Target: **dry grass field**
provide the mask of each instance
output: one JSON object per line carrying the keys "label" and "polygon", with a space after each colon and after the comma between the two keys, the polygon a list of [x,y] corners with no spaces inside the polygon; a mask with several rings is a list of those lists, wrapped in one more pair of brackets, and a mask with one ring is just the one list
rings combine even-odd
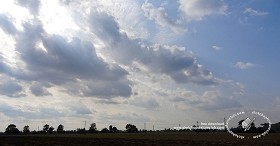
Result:
{"label": "dry grass field", "polygon": [[69,146],[82,145],[80,146],[89,145],[112,146],[118,145],[121,146],[126,145],[141,146],[145,145],[150,146],[170,146],[174,145],[178,146],[183,145],[204,145],[206,146],[211,145],[215,146],[220,145],[234,146],[235,145],[263,145],[267,146],[272,145],[280,145],[280,134],[275,133],[271,133],[265,136],[258,139],[245,139],[241,140],[234,137],[228,133],[195,133],[163,132],[154,132],[152,133],[119,133],[115,134],[111,133],[105,134],[100,133],[96,134],[92,134],[82,135],[78,134],[52,135],[35,135],[3,136],[5,135],[0,136],[0,145],[7,146],[14,146],[18,145],[23,146],[23,145],[27,146],[32,145],[34,146],[39,145],[48,145],[61,146],[65,145]]}

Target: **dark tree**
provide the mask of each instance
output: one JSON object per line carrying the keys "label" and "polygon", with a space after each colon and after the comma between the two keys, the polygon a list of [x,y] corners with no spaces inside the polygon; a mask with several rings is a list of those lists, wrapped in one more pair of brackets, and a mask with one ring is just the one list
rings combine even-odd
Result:
{"label": "dark tree", "polygon": [[113,130],[112,129],[112,125],[110,125],[109,127],[109,131],[111,134]]}
{"label": "dark tree", "polygon": [[118,133],[118,129],[115,127],[113,127],[112,130],[113,133]]}
{"label": "dark tree", "polygon": [[43,131],[45,131],[47,133],[49,130],[49,125],[47,124],[43,126]]}
{"label": "dark tree", "polygon": [[91,133],[95,133],[97,131],[96,124],[97,123],[92,123],[90,127],[89,128],[89,132]]}
{"label": "dark tree", "polygon": [[51,125],[51,127],[49,127],[48,131],[51,135],[52,134],[54,129]]}
{"label": "dark tree", "polygon": [[30,130],[28,125],[26,125],[25,127],[24,125],[23,131],[26,136],[29,132],[30,134]]}
{"label": "dark tree", "polygon": [[8,125],[8,126],[5,131],[6,134],[19,134],[20,132],[16,127],[16,126],[17,125],[12,124]]}
{"label": "dark tree", "polygon": [[64,127],[61,123],[57,128],[57,133],[64,133]]}
{"label": "dark tree", "polygon": [[103,128],[101,131],[101,133],[109,133],[110,132],[107,128]]}
{"label": "dark tree", "polygon": [[127,124],[126,127],[125,127],[127,132],[130,133],[134,133],[139,132],[136,126],[131,124]]}

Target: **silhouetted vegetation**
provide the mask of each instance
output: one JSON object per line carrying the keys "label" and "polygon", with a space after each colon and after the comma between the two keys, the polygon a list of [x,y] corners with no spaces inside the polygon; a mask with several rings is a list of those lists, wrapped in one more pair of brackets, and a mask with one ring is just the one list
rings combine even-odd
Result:
{"label": "silhouetted vegetation", "polygon": [[64,133],[64,127],[61,123],[57,128],[57,133]]}
{"label": "silhouetted vegetation", "polygon": [[26,135],[30,133],[30,130],[28,125],[26,125],[25,127],[24,125],[23,132],[25,135]]}
{"label": "silhouetted vegetation", "polygon": [[89,133],[96,133],[97,132],[96,123],[92,123],[89,128]]}
{"label": "silhouetted vegetation", "polygon": [[127,124],[126,127],[125,127],[127,132],[130,133],[135,133],[139,132],[136,126],[131,124]]}
{"label": "silhouetted vegetation", "polygon": [[46,134],[49,130],[49,125],[47,124],[46,123],[43,127],[43,130]]}
{"label": "silhouetted vegetation", "polygon": [[[131,124],[126,124],[124,128],[126,129],[124,130],[118,130],[118,128],[112,125],[109,125],[108,128],[104,128],[99,131],[98,129],[97,131],[96,123],[92,123],[87,131],[85,128],[78,128],[75,130],[70,130],[66,131],[64,130],[64,126],[62,124],[58,125],[56,131],[54,131],[55,129],[51,126],[47,124],[44,125],[42,130],[34,131],[36,130],[30,131],[30,127],[28,125],[24,126],[22,131],[19,131],[15,124],[9,124],[5,130],[4,134],[12,135],[25,134],[23,135],[32,134],[59,134],[63,133],[68,134],[75,134],[106,133],[133,133],[160,132],[224,132],[227,130],[223,129],[220,130],[216,129],[200,129],[197,125],[193,125],[192,129],[182,129],[178,130],[169,128],[166,128],[162,130],[150,130],[142,129],[138,130],[138,129],[135,125]],[[256,127],[254,122],[251,122],[249,126],[247,125],[249,128],[245,130],[244,125],[241,124],[245,121],[244,120],[240,120],[237,124],[237,128],[231,128],[231,130],[235,133],[262,133],[266,131],[269,127],[269,123],[262,123],[260,127]],[[275,133],[280,131],[277,131],[277,124],[272,124],[272,128],[271,127],[270,133]],[[278,122],[278,129],[280,124]]]}
{"label": "silhouetted vegetation", "polygon": [[12,124],[8,125],[8,126],[5,131],[6,134],[18,134],[21,132],[17,129],[19,128],[16,128],[16,125]]}

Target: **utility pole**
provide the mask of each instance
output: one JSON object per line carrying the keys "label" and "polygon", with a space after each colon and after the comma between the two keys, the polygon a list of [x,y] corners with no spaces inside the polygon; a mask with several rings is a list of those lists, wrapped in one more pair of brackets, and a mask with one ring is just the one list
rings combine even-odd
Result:
{"label": "utility pole", "polygon": [[154,128],[154,124],[153,127],[153,131],[155,131]]}

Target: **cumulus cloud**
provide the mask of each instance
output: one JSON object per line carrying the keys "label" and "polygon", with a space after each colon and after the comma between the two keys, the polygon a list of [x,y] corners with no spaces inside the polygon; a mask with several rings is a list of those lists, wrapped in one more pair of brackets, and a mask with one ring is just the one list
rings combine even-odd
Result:
{"label": "cumulus cloud", "polygon": [[142,9],[144,12],[145,16],[149,19],[154,21],[159,25],[163,27],[165,27],[170,28],[173,32],[177,33],[181,33],[185,31],[184,30],[182,26],[177,22],[174,22],[176,21],[170,19],[167,15],[164,8],[162,7],[157,8],[152,4],[147,2],[147,1],[143,4],[142,5]]}
{"label": "cumulus cloud", "polygon": [[[34,20],[32,23],[28,22],[23,25],[24,30],[21,32],[17,32],[16,43],[16,50],[20,53],[20,57],[24,64],[23,66],[17,66],[17,69],[13,69],[13,70],[3,63],[1,63],[1,71],[20,80],[29,81],[45,82],[51,85],[56,85],[60,86],[69,82],[81,84],[76,80],[86,81],[87,90],[81,90],[77,93],[83,92],[82,96],[103,96],[101,97],[110,96],[108,97],[117,96],[123,96],[128,97],[131,93],[131,88],[126,78],[127,72],[116,64],[107,64],[101,58],[96,55],[95,49],[91,42],[87,41],[84,41],[77,37],[70,38],[69,40],[59,35],[50,35],[45,32],[42,25],[39,20]],[[33,94],[39,96],[46,95],[50,95],[43,86],[37,85],[33,85],[29,88]]]}
{"label": "cumulus cloud", "polygon": [[148,51],[147,51],[149,55],[142,59],[143,64],[147,65],[151,71],[159,73],[163,73],[169,76],[175,81],[178,83],[194,83],[202,85],[209,85],[218,84],[218,80],[215,78],[211,72],[203,68],[203,66],[197,63],[195,58],[193,54],[184,48],[177,47],[177,46],[158,45],[155,45],[148,47]]}
{"label": "cumulus cloud", "polygon": [[[151,72],[158,73],[163,73],[167,75],[171,78],[178,83],[194,83],[206,85],[216,84],[218,82],[212,74],[211,72],[204,69],[202,65],[198,64],[193,54],[185,48],[176,46],[161,45],[157,44],[149,46],[145,46],[145,44],[142,44],[140,40],[134,39],[130,39],[125,33],[121,33],[119,29],[118,25],[114,20],[114,18],[103,12],[99,12],[92,10],[89,21],[91,28],[92,32],[98,35],[98,36],[107,46],[103,49],[109,49],[107,56],[108,55],[118,62],[126,65],[130,65],[134,60],[146,66]],[[107,29],[108,25],[110,25],[110,29]]]}
{"label": "cumulus cloud", "polygon": [[261,11],[255,10],[251,8],[244,8],[246,9],[242,12],[245,14],[247,14],[251,16],[265,16],[269,14],[268,12]]}
{"label": "cumulus cloud", "polygon": [[240,69],[246,69],[254,66],[256,65],[250,62],[238,62],[235,64],[235,68],[236,67]]}
{"label": "cumulus cloud", "polygon": [[180,3],[180,7],[179,8],[183,13],[188,21],[195,20],[202,20],[204,17],[212,15],[223,15],[227,14],[227,10],[228,6],[221,0],[213,0],[209,1],[201,0],[180,0],[179,3]]}

